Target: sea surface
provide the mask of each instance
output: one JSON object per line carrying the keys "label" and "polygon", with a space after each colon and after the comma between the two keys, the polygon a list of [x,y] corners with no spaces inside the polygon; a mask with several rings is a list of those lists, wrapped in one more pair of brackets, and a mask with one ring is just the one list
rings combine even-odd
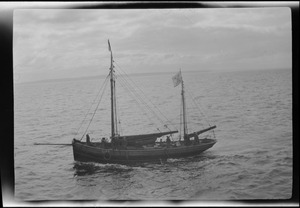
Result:
{"label": "sea surface", "polygon": [[[14,84],[14,148],[15,170],[15,198],[22,201],[33,200],[132,200],[218,200],[277,199],[289,199],[292,195],[292,134],[292,69],[287,69],[275,70],[237,71],[225,72],[213,71],[183,72],[188,112],[189,131],[195,131],[211,125],[217,126],[214,132],[217,142],[214,146],[198,156],[181,159],[170,159],[160,164],[148,163],[130,166],[122,165],[74,162],[72,146],[34,145],[34,143],[70,143],[74,137],[80,139],[85,132],[89,133],[93,141],[110,136],[110,112],[109,83],[105,91],[101,92],[105,77],[96,79],[64,80],[18,84]],[[117,87],[117,108],[120,121],[118,125],[119,132],[124,135],[148,133],[176,129],[180,131],[180,86],[174,87],[172,81],[174,72],[128,76],[128,83],[123,76],[117,77],[116,83],[131,89],[140,95],[138,101],[134,100],[129,91]],[[151,117],[150,110],[142,110],[142,106],[153,110]],[[194,97],[189,103],[188,97]],[[192,107],[196,103],[198,107]]]}

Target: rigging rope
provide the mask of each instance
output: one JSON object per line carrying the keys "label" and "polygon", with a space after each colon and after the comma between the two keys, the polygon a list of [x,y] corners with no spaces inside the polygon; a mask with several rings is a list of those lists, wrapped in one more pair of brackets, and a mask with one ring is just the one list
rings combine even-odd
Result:
{"label": "rigging rope", "polygon": [[[143,108],[142,108],[140,103],[135,99],[134,100],[134,95],[132,89],[131,91],[127,85],[126,85],[125,80],[123,84],[123,80],[121,80],[117,83],[120,83],[121,86],[125,88],[124,89],[130,92],[129,95],[133,98],[134,102],[136,102],[138,106],[141,110],[145,112]],[[146,111],[146,115],[151,122],[154,123],[152,119],[150,118]],[[161,132],[159,129],[157,130],[160,132]]]}
{"label": "rigging rope", "polygon": [[117,111],[117,104],[116,93],[117,95],[116,89],[115,82],[116,84],[115,79],[116,81],[116,76],[114,73],[114,85],[113,83],[114,87],[114,94],[113,98],[114,102],[114,109],[113,107],[114,111],[114,115],[115,115],[114,121],[115,127],[115,131],[117,135],[119,134],[118,131],[118,120],[117,116],[118,118]]}
{"label": "rigging rope", "polygon": [[182,134],[181,130],[183,121],[182,122],[183,118],[183,112],[182,114],[183,108],[183,102],[181,98],[180,99],[181,103],[180,110],[180,129],[179,140],[181,140],[181,136]]}
{"label": "rigging rope", "polygon": [[[150,107],[142,98],[135,90],[127,81],[127,80],[123,78],[124,79],[124,83],[128,84],[125,86],[129,85],[128,86],[129,91],[134,94],[134,97],[135,95],[137,99],[138,98],[140,102],[146,106],[148,111],[153,113],[160,121],[164,125],[165,123],[160,117],[156,115],[155,111],[153,111]],[[168,127],[167,128],[171,131]]]}
{"label": "rigging rope", "polygon": [[[148,101],[157,109],[162,117],[164,117],[168,123],[169,123],[177,130],[176,128],[168,118],[166,118],[166,116],[162,113],[158,107],[153,104],[154,103],[150,101],[152,100],[148,100],[147,97],[146,97],[144,92],[136,85],[135,84],[134,83],[127,74],[127,73],[123,71],[125,70],[122,70],[120,66],[115,62],[117,66],[123,73],[128,79],[129,80],[133,83],[133,85],[135,85],[133,88],[133,89],[138,89],[141,93],[147,100]],[[156,114],[156,112],[151,109],[147,103],[143,100],[139,94],[137,94],[135,95],[145,103],[145,104],[159,120],[163,123],[165,122]],[[126,79],[124,79],[128,84],[131,88],[132,87],[129,82],[128,83]],[[133,90],[133,91],[137,93],[135,90]],[[168,127],[167,128],[170,130]]]}
{"label": "rigging rope", "polygon": [[[120,115],[119,113],[117,114],[116,112],[115,116],[116,114],[116,132],[118,135],[122,135],[123,132],[121,126],[121,120]],[[117,94],[116,89],[118,87],[115,87],[115,100],[116,110],[117,112],[120,112],[120,107],[117,103],[117,97],[116,99]]]}
{"label": "rigging rope", "polygon": [[104,82],[100,88],[99,93],[98,91],[97,95],[93,101],[83,120],[80,125],[75,135],[75,137],[78,135],[79,131],[81,128],[84,122],[92,107],[99,95],[108,77],[109,76],[106,77]]}
{"label": "rigging rope", "polygon": [[[141,97],[135,90],[128,82],[124,77],[123,79],[126,87],[128,87],[129,91],[135,96],[137,97],[135,98],[138,98],[140,102],[144,104],[147,108],[148,111],[153,113],[162,123],[163,125],[165,124],[163,120],[158,116],[156,114],[149,106]],[[168,127],[167,128],[171,131]]]}
{"label": "rigging rope", "polygon": [[208,119],[204,113],[203,113],[198,105],[195,100],[194,96],[190,90],[188,90],[190,89],[186,90],[190,95],[194,104],[195,104],[195,107],[199,110],[200,114],[204,117],[206,122],[207,122],[209,126],[211,126],[210,121],[209,123]]}
{"label": "rigging rope", "polygon": [[91,118],[89,123],[87,127],[80,140],[81,141],[86,133],[91,123],[98,108],[102,98],[105,91],[104,89],[106,88],[107,84],[108,76],[107,76],[102,87],[105,86],[103,89],[103,91],[100,97],[100,99],[95,110],[94,111],[92,118]]}
{"label": "rigging rope", "polygon": [[[172,130],[166,125],[165,126],[165,121],[164,121],[157,115],[155,111],[154,112],[151,108],[143,99],[134,89],[127,81],[128,80],[124,79],[124,83],[125,81],[126,83],[129,87],[128,88],[131,93],[140,101],[140,105],[144,105],[150,114],[151,113],[155,115],[158,120],[162,123],[162,127],[163,126],[166,128],[170,131]],[[154,123],[156,123],[152,121],[151,117],[148,116],[147,111],[146,114],[150,120]],[[133,97],[134,101],[137,101],[134,99]],[[159,129],[157,130],[161,132]],[[141,108],[142,110],[144,109],[142,108]],[[132,89],[129,89],[130,88]]]}

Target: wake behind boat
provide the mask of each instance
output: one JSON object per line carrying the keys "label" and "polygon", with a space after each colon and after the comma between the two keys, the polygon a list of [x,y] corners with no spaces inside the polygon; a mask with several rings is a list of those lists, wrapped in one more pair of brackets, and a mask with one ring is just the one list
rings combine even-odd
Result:
{"label": "wake behind boat", "polygon": [[[74,159],[75,161],[86,162],[112,163],[125,164],[140,162],[157,162],[171,158],[179,158],[193,156],[197,155],[210,148],[216,143],[216,139],[207,137],[200,139],[198,135],[212,130],[217,126],[211,126],[201,130],[190,133],[188,133],[186,108],[185,99],[184,83],[182,78],[181,71],[173,77],[174,88],[180,84],[181,84],[182,88],[181,92],[183,129],[183,138],[179,137],[179,141],[171,141],[170,137],[173,134],[178,133],[178,130],[173,130],[161,132],[135,135],[119,135],[117,118],[116,95],[116,79],[113,56],[109,40],[108,41],[108,45],[111,56],[111,63],[108,77],[110,78],[111,124],[111,134],[109,142],[103,137],[101,142],[91,142],[89,134],[85,134],[86,138],[86,142],[81,139],[73,139],[72,143]],[[166,136],[167,136],[166,141],[157,142],[157,139]],[[195,138],[192,141],[191,138]]]}

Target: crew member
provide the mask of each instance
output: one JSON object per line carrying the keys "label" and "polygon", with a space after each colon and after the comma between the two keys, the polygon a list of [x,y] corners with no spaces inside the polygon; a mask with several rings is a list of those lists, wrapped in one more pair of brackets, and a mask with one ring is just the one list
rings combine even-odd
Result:
{"label": "crew member", "polygon": [[105,149],[106,147],[106,139],[103,137],[101,141],[102,144]]}
{"label": "crew member", "polygon": [[87,145],[90,145],[91,147],[90,137],[87,133],[86,136],[86,141]]}
{"label": "crew member", "polygon": [[167,147],[170,147],[171,143],[170,137],[168,135],[166,140],[167,144]]}
{"label": "crew member", "polygon": [[111,140],[111,144],[113,149],[117,148],[116,147],[116,141],[114,137],[112,137]]}
{"label": "crew member", "polygon": [[122,149],[123,147],[123,138],[121,137],[118,138],[118,143],[119,149]]}
{"label": "crew member", "polygon": [[199,144],[199,138],[197,133],[195,131],[194,136],[194,142],[195,144]]}
{"label": "crew member", "polygon": [[190,143],[190,139],[188,135],[184,135],[184,139],[185,145],[189,145]]}
{"label": "crew member", "polygon": [[124,146],[124,149],[127,149],[127,141],[126,137],[122,138],[124,139],[124,144],[123,142]]}

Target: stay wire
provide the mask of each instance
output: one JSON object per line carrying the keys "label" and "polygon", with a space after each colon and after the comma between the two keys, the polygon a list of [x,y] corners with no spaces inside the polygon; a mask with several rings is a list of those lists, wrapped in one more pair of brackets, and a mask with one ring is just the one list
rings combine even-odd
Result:
{"label": "stay wire", "polygon": [[180,99],[181,102],[179,103],[181,104],[180,109],[180,131],[179,140],[181,140],[182,130],[181,132],[183,120],[183,112],[182,114],[183,108],[183,102],[181,98]]}
{"label": "stay wire", "polygon": [[[116,64],[118,67],[125,75],[128,79],[129,80],[134,84],[132,85],[135,85],[135,89],[136,87],[146,99],[148,98],[146,97],[144,92],[137,86],[135,84],[134,83],[126,73],[125,71],[124,73],[124,69],[123,71],[120,66],[116,63]],[[164,119],[176,129],[176,128],[168,118],[166,118],[166,117],[160,110],[157,106],[155,106],[151,100],[147,100],[155,107],[153,108],[156,108],[162,117],[164,117]],[[161,120],[159,116],[146,104],[148,103],[145,103],[151,110],[155,115],[156,116]],[[167,128],[170,130],[168,127]]]}
{"label": "stay wire", "polygon": [[[122,135],[123,131],[122,130],[121,121],[121,117],[119,113],[117,113],[119,114],[115,113],[116,117],[116,121],[117,125],[116,127],[118,136],[119,135]],[[116,88],[118,87],[115,87],[115,98],[116,110],[117,112],[121,112],[120,109],[120,107],[117,102],[117,95]],[[116,78],[114,79],[117,79],[117,75]]]}
{"label": "stay wire", "polygon": [[149,106],[136,91],[124,77],[122,77],[124,81],[124,84],[125,82],[127,86],[128,84],[128,88],[134,95],[134,97],[135,95],[137,99],[138,98],[140,102],[144,104],[147,108],[147,111],[148,109],[150,113],[151,112],[164,124],[163,120],[159,117],[156,114]]}
{"label": "stay wire", "polygon": [[91,118],[89,123],[87,127],[80,140],[81,141],[86,133],[95,115],[101,101],[104,93],[105,92],[104,88],[105,89],[107,85],[108,75],[106,78],[103,86],[105,86],[103,89],[103,90],[98,103],[96,109],[94,111],[92,118]]}
{"label": "stay wire", "polygon": [[204,113],[202,112],[200,108],[196,102],[194,98],[194,96],[190,90],[188,89],[187,91],[190,95],[195,106],[199,111],[202,116],[203,116],[205,120],[208,124],[210,127],[211,125],[208,119]]}
{"label": "stay wire", "polygon": [[[130,96],[133,98],[134,102],[136,102],[137,106],[144,112],[145,112],[146,115],[151,122],[154,123],[152,119],[148,114],[141,106],[142,104],[137,101],[134,97],[135,96],[132,91],[133,90],[128,89],[130,88],[125,84],[125,81],[120,79],[121,80],[117,83],[121,83],[120,84],[124,89],[128,91]],[[159,129],[157,130],[160,132],[161,132]]]}
{"label": "stay wire", "polygon": [[[138,105],[139,108],[144,112],[145,112],[146,116],[150,119],[151,122],[155,123],[148,114],[152,112],[148,109],[150,109],[147,105],[146,107],[148,108],[145,108],[149,111],[145,111],[144,108],[140,107],[144,104],[143,103],[140,97],[136,94],[135,95],[132,89],[131,90],[127,83],[124,80],[124,85],[122,86],[126,87],[126,89],[132,94],[130,94],[133,99]],[[137,100],[134,98],[138,98],[138,100]],[[163,124],[165,123],[163,122],[162,122]],[[159,128],[158,130],[160,131]]]}
{"label": "stay wire", "polygon": [[101,91],[108,77],[108,75],[105,79],[104,83],[103,83],[98,92],[89,109],[85,115],[84,119],[83,120],[80,125],[80,126],[77,131],[75,135],[75,137],[78,135],[79,131],[80,130],[82,126],[85,121],[86,118],[95,102],[100,94]]}
{"label": "stay wire", "polygon": [[[132,88],[128,90],[131,90],[129,91],[136,94],[133,95],[137,97],[135,98],[138,98],[140,102],[144,104],[147,108],[147,109],[149,112],[150,113],[152,112],[158,119],[163,125],[166,128],[171,131],[171,130],[159,116],[157,116],[156,112],[151,109],[150,107],[142,98],[135,90],[125,78],[126,77],[122,77],[124,81],[128,86],[128,88]],[[159,128],[158,130],[160,131]]]}
{"label": "stay wire", "polygon": [[[159,118],[160,117],[156,115],[156,114],[149,106],[136,91],[135,89],[135,88],[139,89],[143,96],[147,99],[147,97],[146,97],[144,92],[134,83],[126,73],[125,71],[124,73],[124,69],[123,71],[120,66],[116,63],[120,70],[122,70],[122,71],[124,74],[128,79],[129,80],[133,83],[134,87],[131,86],[129,82],[127,82],[127,81],[124,77],[124,79],[133,90],[135,92],[136,92],[136,96],[140,96],[138,97],[140,98],[142,102],[144,102],[147,107],[149,107],[149,109],[151,109],[154,114]],[[153,106],[157,108],[151,101],[150,99],[149,101]]]}

